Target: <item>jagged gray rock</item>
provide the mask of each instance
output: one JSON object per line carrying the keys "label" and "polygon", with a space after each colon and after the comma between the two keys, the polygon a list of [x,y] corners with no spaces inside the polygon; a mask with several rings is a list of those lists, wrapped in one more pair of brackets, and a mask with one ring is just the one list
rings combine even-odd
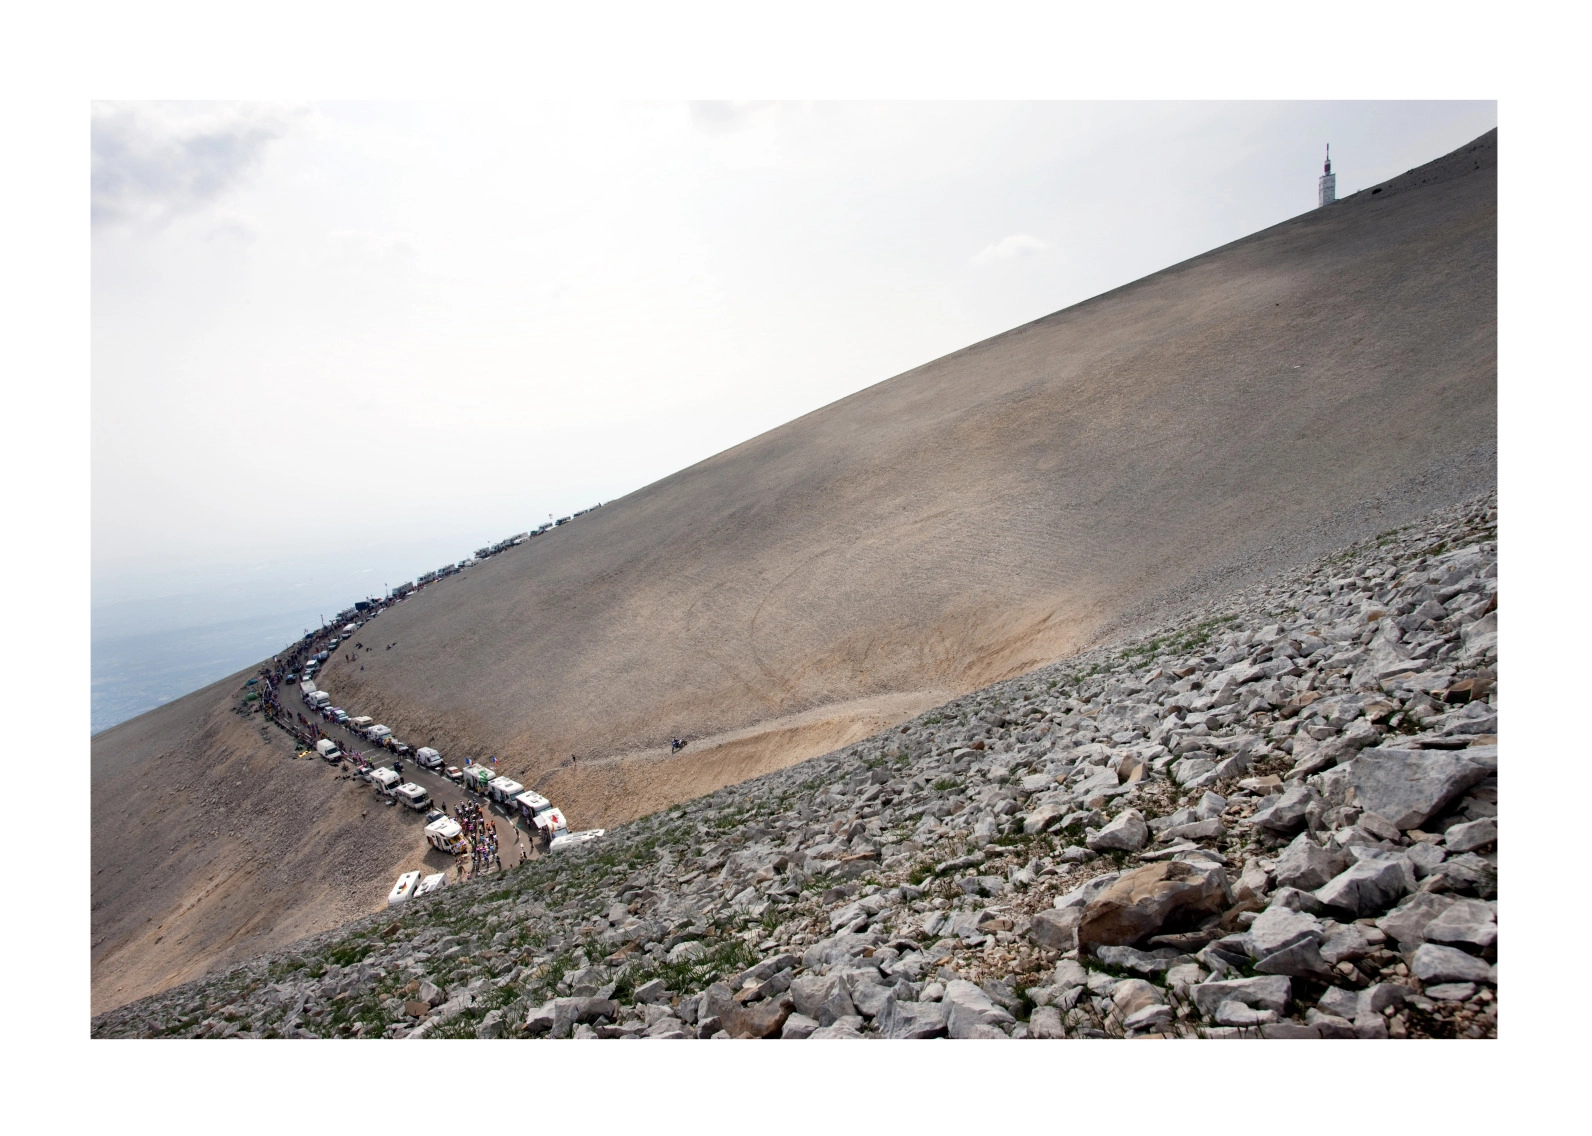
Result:
{"label": "jagged gray rock", "polygon": [[1494,770],[1463,751],[1415,750],[1381,747],[1362,751],[1354,760],[1320,777],[1323,793],[1330,802],[1342,804],[1352,792],[1355,805],[1378,813],[1399,830],[1417,829],[1470,787],[1487,778]]}
{"label": "jagged gray rock", "polygon": [[1414,872],[1407,858],[1398,855],[1360,860],[1313,893],[1324,906],[1347,912],[1356,917],[1368,915],[1385,910],[1416,887]]}
{"label": "jagged gray rock", "polygon": [[1343,856],[1323,848],[1307,833],[1301,833],[1291,842],[1277,861],[1274,874],[1277,885],[1311,892],[1325,884],[1344,869]]}

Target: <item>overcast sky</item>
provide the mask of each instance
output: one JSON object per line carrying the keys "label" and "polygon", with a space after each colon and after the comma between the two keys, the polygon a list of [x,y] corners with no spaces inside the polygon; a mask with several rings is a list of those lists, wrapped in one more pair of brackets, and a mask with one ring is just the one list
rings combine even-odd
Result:
{"label": "overcast sky", "polygon": [[578,104],[95,104],[92,121],[92,466],[95,629],[142,630],[177,598],[206,608],[288,588],[350,600],[539,522],[623,494],[808,411],[917,365],[1312,208],[1324,144],[1331,141],[1340,197],[1438,156],[1496,125],[1490,103]]}

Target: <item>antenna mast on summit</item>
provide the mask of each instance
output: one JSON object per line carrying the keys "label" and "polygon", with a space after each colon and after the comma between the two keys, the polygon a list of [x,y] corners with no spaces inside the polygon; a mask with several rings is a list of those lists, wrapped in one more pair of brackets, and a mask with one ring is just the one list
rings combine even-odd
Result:
{"label": "antenna mast on summit", "polygon": [[1318,182],[1318,207],[1329,205],[1335,201],[1335,176],[1332,172],[1330,157],[1330,144],[1327,144],[1326,159],[1324,164],[1323,173]]}

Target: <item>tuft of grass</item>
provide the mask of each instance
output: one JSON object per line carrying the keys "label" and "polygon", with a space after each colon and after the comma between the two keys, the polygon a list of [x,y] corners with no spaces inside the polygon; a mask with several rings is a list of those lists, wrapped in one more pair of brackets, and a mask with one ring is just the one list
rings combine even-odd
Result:
{"label": "tuft of grass", "polygon": [[326,959],[327,963],[345,967],[358,963],[374,949],[374,945],[369,943],[354,942],[337,946],[327,953]]}
{"label": "tuft of grass", "polygon": [[718,979],[743,971],[758,961],[755,951],[738,937],[724,937],[716,940],[702,940],[710,944],[701,958],[672,963],[666,961],[638,960],[624,967],[616,980],[616,998],[629,999],[638,988],[655,979],[660,979],[668,989],[681,995],[699,991]]}

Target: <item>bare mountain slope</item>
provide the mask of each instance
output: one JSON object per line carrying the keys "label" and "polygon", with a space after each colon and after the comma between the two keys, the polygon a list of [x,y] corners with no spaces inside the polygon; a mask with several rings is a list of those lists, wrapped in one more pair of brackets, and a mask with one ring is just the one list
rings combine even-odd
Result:
{"label": "bare mountain slope", "polygon": [[[384,618],[380,637],[400,647],[364,657],[364,673],[328,668],[324,684],[409,737],[429,737],[461,754],[495,752],[509,769],[557,787],[575,814],[597,822],[636,814],[620,800],[591,810],[579,764],[661,746],[672,736],[710,737],[817,709],[886,696],[925,704],[1067,654],[1123,615],[1284,542],[1350,536],[1491,483],[1495,420],[1495,152],[1493,135],[1373,194],[1365,192],[879,384],[682,471],[431,589]],[[1353,507],[1395,488],[1375,517]],[[697,764],[690,749],[673,766]]]}
{"label": "bare mountain slope", "polygon": [[[240,961],[375,908],[401,867],[419,867],[424,850],[420,818],[382,809],[319,760],[292,760],[295,748],[283,732],[232,712],[246,673],[240,673],[94,737],[92,753],[92,1000],[95,1012],[199,976],[215,966]],[[434,852],[424,859],[440,871],[444,860]]]}
{"label": "bare mountain slope", "polygon": [[[577,825],[614,823],[846,744],[963,691],[1062,657],[1107,633],[1487,489],[1495,482],[1496,131],[1427,167],[883,382],[700,463],[433,587],[382,615],[374,636],[398,647],[363,656],[364,672],[333,662],[321,680],[342,706],[378,716],[411,743],[435,742],[451,759],[497,753],[502,767],[556,797]],[[331,868],[384,877],[402,840],[336,811],[307,820],[294,845],[277,842],[253,811],[306,767],[272,755],[222,708],[231,688],[222,683],[95,737],[95,1011],[165,986],[224,954],[255,953],[338,919]],[[163,862],[191,888],[212,883],[179,847],[157,862],[150,851],[179,843],[146,823],[200,764],[242,762],[260,778],[237,789],[237,832],[260,843],[254,860],[291,859],[300,889],[260,918],[257,883],[246,883],[206,937],[156,945],[129,893],[107,894],[101,873],[116,863]],[[671,735],[696,739],[680,756],[665,757]],[[380,892],[361,882],[354,904],[377,905]]]}

